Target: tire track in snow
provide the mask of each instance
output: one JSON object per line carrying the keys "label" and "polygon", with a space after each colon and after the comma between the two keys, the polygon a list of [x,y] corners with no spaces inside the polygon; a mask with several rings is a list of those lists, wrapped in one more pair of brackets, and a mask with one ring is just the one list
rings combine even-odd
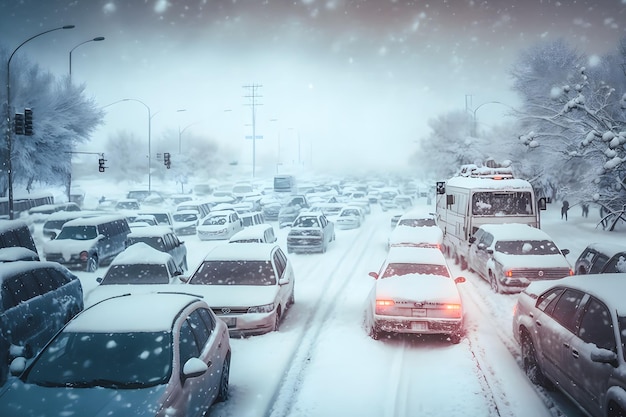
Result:
{"label": "tire track in snow", "polygon": [[[315,309],[310,313],[302,328],[304,329],[300,337],[300,342],[293,351],[288,361],[290,365],[285,372],[281,383],[276,386],[268,408],[262,415],[269,417],[285,417],[292,414],[292,409],[297,400],[300,387],[318,338],[327,320],[332,314],[336,307],[336,302],[343,293],[343,291],[354,278],[354,274],[351,273],[361,261],[365,253],[371,250],[369,247],[372,236],[379,231],[375,228],[362,229],[354,241],[356,244],[352,245],[348,250],[332,267],[333,273],[324,281],[328,284],[320,294],[320,299],[324,299],[325,303],[319,303]],[[347,275],[344,271],[350,271]]]}

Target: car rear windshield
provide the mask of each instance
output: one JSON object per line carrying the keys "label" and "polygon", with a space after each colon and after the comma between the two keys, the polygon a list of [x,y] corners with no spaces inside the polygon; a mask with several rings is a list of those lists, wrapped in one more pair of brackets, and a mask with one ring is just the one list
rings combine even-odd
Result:
{"label": "car rear windshield", "polygon": [[413,227],[425,227],[436,226],[435,219],[426,218],[424,219],[403,219],[397,224]]}
{"label": "car rear windshield", "polygon": [[450,277],[447,267],[445,265],[433,264],[403,263],[390,263],[385,270],[382,278],[387,278],[393,276],[400,276],[410,274],[437,275],[448,277]]}
{"label": "car rear windshield", "polygon": [[258,261],[254,260],[250,261],[226,261],[204,261],[190,280],[190,284],[209,285],[248,285],[261,286],[276,285],[276,278],[274,270],[270,261]]}
{"label": "car rear windshield", "polygon": [[131,284],[165,284],[169,283],[169,276],[167,266],[163,264],[130,264],[126,265],[111,265],[109,268],[100,285]]}
{"label": "car rear windshield", "polygon": [[532,241],[526,240],[522,240],[518,241],[500,241],[496,243],[495,248],[496,251],[506,254],[515,255],[547,255],[560,254],[559,250],[553,242],[549,240]]}
{"label": "car rear windshield", "polygon": [[24,377],[26,382],[49,387],[67,387],[84,388],[99,387],[119,389],[134,389],[164,384],[169,380],[172,362],[172,335],[168,332],[95,333],[77,332],[63,332],[56,337],[37,359]]}

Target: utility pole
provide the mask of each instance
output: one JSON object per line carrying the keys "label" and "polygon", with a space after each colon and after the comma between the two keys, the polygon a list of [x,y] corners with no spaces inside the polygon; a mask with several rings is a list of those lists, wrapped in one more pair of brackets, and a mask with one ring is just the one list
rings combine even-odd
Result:
{"label": "utility pole", "polygon": [[251,106],[252,112],[252,137],[246,136],[246,138],[252,139],[252,177],[255,178],[256,164],[256,139],[261,139],[262,136],[256,137],[256,106],[263,105],[257,102],[257,99],[263,97],[257,94],[257,89],[263,86],[262,85],[254,84],[242,86],[250,91],[248,95],[243,96],[250,99],[250,103],[246,105]]}

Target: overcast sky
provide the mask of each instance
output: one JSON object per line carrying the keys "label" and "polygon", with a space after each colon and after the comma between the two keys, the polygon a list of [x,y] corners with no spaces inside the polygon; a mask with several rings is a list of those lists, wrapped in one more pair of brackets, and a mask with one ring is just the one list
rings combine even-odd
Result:
{"label": "overcast sky", "polygon": [[[187,127],[186,134],[207,134],[241,151],[241,162],[251,159],[251,141],[243,138],[251,133],[251,110],[246,85],[260,85],[256,116],[257,152],[286,162],[298,160],[297,143],[300,137],[300,159],[315,166],[341,164],[357,146],[364,148],[363,161],[384,167],[402,165],[416,140],[427,134],[427,120],[447,111],[465,109],[466,96],[471,96],[470,109],[492,100],[517,105],[507,74],[521,50],[541,40],[565,38],[584,53],[601,55],[614,50],[626,33],[626,0],[501,1],[317,0],[214,1],[206,0],[110,0],[5,0],[0,2],[0,43],[10,51],[38,32],[68,24],[76,25],[75,29],[50,33],[29,43],[18,52],[61,77],[69,73],[69,50],[84,41],[103,35],[106,41],[83,44],[72,52],[72,81],[85,84],[87,93],[103,106],[124,98],[140,99],[151,108],[153,141],[165,132]],[[146,109],[138,103],[122,102],[107,108],[106,124],[93,136],[96,144],[118,130],[127,130],[146,137]],[[482,107],[478,115],[485,126],[496,124],[506,112],[505,106],[494,105]],[[176,136],[171,147],[179,146]]]}

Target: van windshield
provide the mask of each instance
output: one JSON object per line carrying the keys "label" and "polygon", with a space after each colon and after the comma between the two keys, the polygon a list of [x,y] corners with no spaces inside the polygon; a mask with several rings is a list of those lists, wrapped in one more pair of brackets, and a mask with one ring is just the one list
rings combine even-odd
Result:
{"label": "van windshield", "polygon": [[89,240],[97,238],[97,231],[95,226],[67,226],[62,228],[61,232],[59,234],[56,238],[58,240],[66,239],[79,240]]}

